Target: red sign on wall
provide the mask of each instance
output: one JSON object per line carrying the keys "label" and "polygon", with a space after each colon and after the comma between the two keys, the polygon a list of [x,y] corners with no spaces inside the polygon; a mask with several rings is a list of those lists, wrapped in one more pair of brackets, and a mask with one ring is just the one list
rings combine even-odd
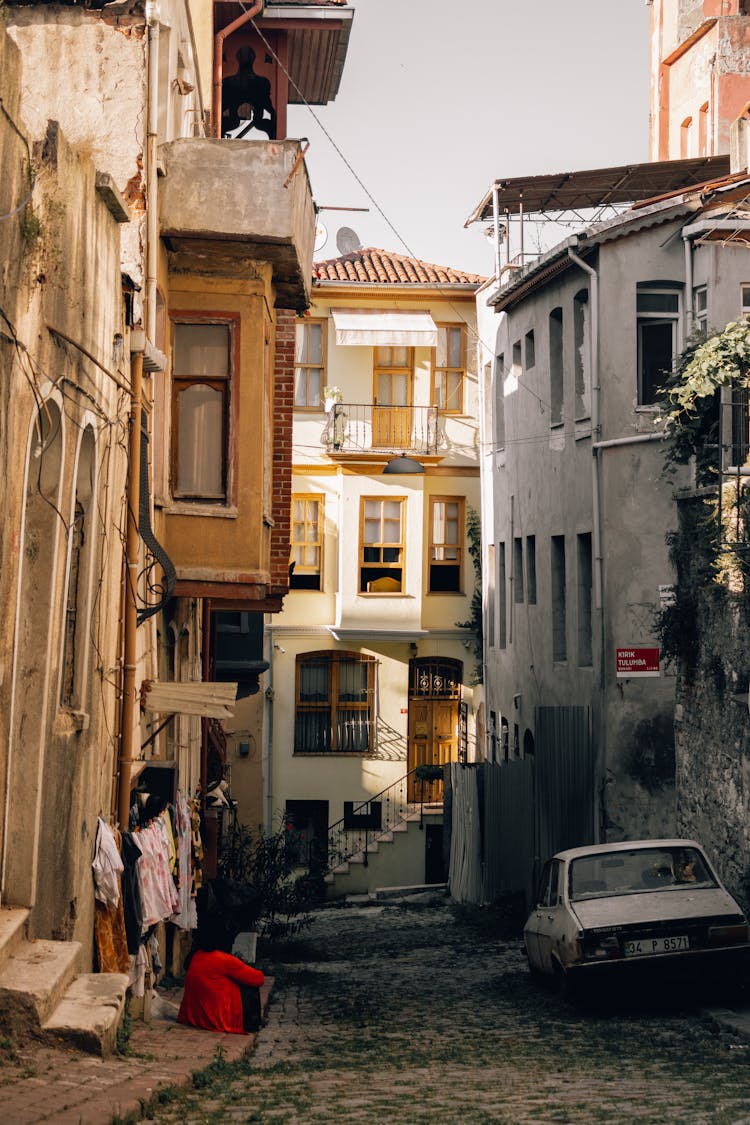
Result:
{"label": "red sign on wall", "polygon": [[618,648],[616,652],[617,678],[656,677],[660,676],[660,650],[656,648]]}

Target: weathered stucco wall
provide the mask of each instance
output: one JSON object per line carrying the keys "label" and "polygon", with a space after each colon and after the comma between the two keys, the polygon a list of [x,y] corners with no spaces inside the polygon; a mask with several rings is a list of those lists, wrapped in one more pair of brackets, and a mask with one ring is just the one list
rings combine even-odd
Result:
{"label": "weathered stucco wall", "polygon": [[47,119],[58,121],[70,143],[91,159],[98,171],[109,173],[131,208],[133,219],[122,232],[123,268],[139,282],[142,278],[142,225],[145,206],[143,172],[143,153],[145,137],[145,30],[142,25],[114,27],[78,8],[65,7],[46,9],[44,22],[35,7],[6,9],[6,27],[23,53],[22,112],[34,139],[44,135]]}
{"label": "weathered stucco wall", "polygon": [[[33,147],[36,180],[30,204],[0,226],[0,257],[6,265],[2,277],[3,332],[16,338],[14,347],[3,342],[3,397],[0,401],[0,450],[3,461],[0,590],[0,777],[10,779],[0,807],[4,901],[32,907],[31,930],[39,936],[78,938],[90,956],[93,925],[91,862],[97,815],[109,814],[116,727],[116,697],[111,672],[117,665],[118,617],[127,412],[125,347],[116,358],[115,340],[124,336],[120,274],[120,229],[95,189],[95,166],[71,148],[56,123],[44,123],[41,140]],[[0,41],[0,92],[4,108],[0,129],[4,173],[0,193],[2,214],[13,209],[23,198],[29,162],[16,100],[3,85],[19,83],[18,55],[2,31]],[[64,640],[73,526],[84,529],[76,612],[76,633],[66,660]],[[33,423],[38,414],[45,432],[39,455],[27,462],[28,450],[40,445]],[[64,698],[64,667],[75,669]],[[76,525],[76,498],[84,511]]]}

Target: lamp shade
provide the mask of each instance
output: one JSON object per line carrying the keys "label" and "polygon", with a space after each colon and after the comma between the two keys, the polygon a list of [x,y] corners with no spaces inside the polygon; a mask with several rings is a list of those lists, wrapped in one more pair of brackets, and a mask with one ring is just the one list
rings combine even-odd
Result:
{"label": "lamp shade", "polygon": [[404,455],[391,458],[386,464],[383,470],[383,474],[420,474],[425,472],[424,466],[419,462]]}

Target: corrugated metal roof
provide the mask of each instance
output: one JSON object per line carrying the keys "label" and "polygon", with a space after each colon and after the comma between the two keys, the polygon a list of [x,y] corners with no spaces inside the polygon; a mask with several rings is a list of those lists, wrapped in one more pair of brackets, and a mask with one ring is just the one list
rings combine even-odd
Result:
{"label": "corrugated metal roof", "polygon": [[466,221],[466,226],[476,222],[487,222],[493,218],[493,190],[497,184],[500,212],[513,214],[558,213],[599,208],[604,206],[630,204],[663,196],[670,193],[723,179],[730,174],[729,155],[680,160],[655,162],[550,174],[497,179]]}

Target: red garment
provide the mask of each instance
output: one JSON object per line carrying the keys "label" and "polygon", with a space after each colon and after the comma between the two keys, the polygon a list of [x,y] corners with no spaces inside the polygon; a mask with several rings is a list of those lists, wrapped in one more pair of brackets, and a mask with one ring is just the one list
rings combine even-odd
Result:
{"label": "red garment", "polygon": [[263,973],[230,954],[217,950],[208,952],[199,950],[193,955],[186,974],[184,995],[178,1014],[178,1021],[199,1028],[223,1032],[244,1034],[242,1002],[240,985],[259,987],[265,982]]}

